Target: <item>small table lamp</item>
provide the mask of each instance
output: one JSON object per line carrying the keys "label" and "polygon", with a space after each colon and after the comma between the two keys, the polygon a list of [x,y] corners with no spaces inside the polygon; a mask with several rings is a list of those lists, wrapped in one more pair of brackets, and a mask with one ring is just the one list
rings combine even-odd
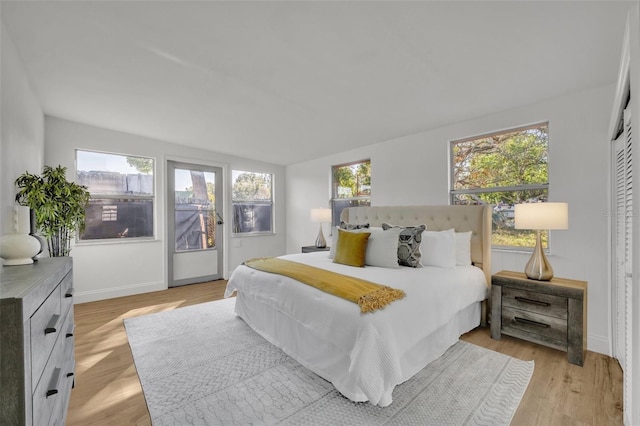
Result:
{"label": "small table lamp", "polygon": [[318,208],[316,209],[312,209],[310,215],[311,221],[315,223],[319,223],[319,232],[315,244],[317,248],[326,248],[326,241],[323,234],[322,227],[322,223],[331,223],[331,209],[325,208]]}
{"label": "small table lamp", "polygon": [[533,203],[517,204],[515,207],[515,229],[528,229],[537,231],[536,244],[532,255],[525,268],[525,273],[528,278],[543,281],[547,281],[553,279],[553,270],[544,253],[541,241],[541,230],[564,230],[568,229],[568,203],[555,203],[545,202],[543,203]]}

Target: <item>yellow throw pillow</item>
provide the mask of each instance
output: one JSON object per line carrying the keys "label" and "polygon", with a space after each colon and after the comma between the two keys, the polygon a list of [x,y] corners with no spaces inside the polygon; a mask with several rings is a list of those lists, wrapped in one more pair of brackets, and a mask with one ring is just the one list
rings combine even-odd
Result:
{"label": "yellow throw pillow", "polygon": [[371,233],[367,232],[348,232],[338,229],[338,237],[335,257],[334,262],[351,266],[362,267],[365,265],[366,253],[368,241]]}

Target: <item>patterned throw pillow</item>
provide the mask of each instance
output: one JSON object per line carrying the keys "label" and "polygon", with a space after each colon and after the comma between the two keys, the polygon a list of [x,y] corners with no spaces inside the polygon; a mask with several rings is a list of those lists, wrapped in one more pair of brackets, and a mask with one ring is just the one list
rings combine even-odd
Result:
{"label": "patterned throw pillow", "polygon": [[382,223],[382,228],[385,230],[392,228],[402,228],[398,240],[398,263],[401,265],[417,268],[422,268],[420,246],[422,239],[422,234],[426,229],[426,225],[420,225],[416,227],[408,227],[396,226],[385,223]]}

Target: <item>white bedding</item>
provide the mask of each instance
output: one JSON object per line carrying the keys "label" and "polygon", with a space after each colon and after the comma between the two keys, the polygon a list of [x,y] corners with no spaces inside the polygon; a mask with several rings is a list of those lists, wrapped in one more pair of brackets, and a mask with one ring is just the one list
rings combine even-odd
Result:
{"label": "white bedding", "polygon": [[442,354],[463,333],[477,326],[480,321],[479,303],[487,297],[487,287],[484,273],[478,268],[471,266],[458,266],[451,268],[426,267],[418,268],[401,267],[397,269],[374,267],[357,268],[333,263],[326,252],[282,256],[282,258],[299,262],[364,279],[404,290],[407,296],[374,313],[361,314],[358,305],[321,291],[287,277],[260,271],[242,265],[234,271],[227,285],[225,297],[231,296],[237,290],[236,313],[255,330],[302,364],[329,381],[346,397],[355,401],[368,401],[375,405],[385,406],[391,403],[393,388],[411,377],[428,363]]}

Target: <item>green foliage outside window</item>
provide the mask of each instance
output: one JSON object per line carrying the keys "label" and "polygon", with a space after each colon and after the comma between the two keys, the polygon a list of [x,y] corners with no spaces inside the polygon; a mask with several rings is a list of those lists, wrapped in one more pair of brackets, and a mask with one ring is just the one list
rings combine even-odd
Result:
{"label": "green foliage outside window", "polygon": [[[535,233],[527,230],[516,230],[513,226],[513,208],[515,204],[531,202],[546,202],[548,197],[548,123],[485,136],[451,142],[452,174],[452,204],[493,204],[493,246],[533,247],[535,243]],[[546,243],[547,235],[544,231],[542,241]]]}

